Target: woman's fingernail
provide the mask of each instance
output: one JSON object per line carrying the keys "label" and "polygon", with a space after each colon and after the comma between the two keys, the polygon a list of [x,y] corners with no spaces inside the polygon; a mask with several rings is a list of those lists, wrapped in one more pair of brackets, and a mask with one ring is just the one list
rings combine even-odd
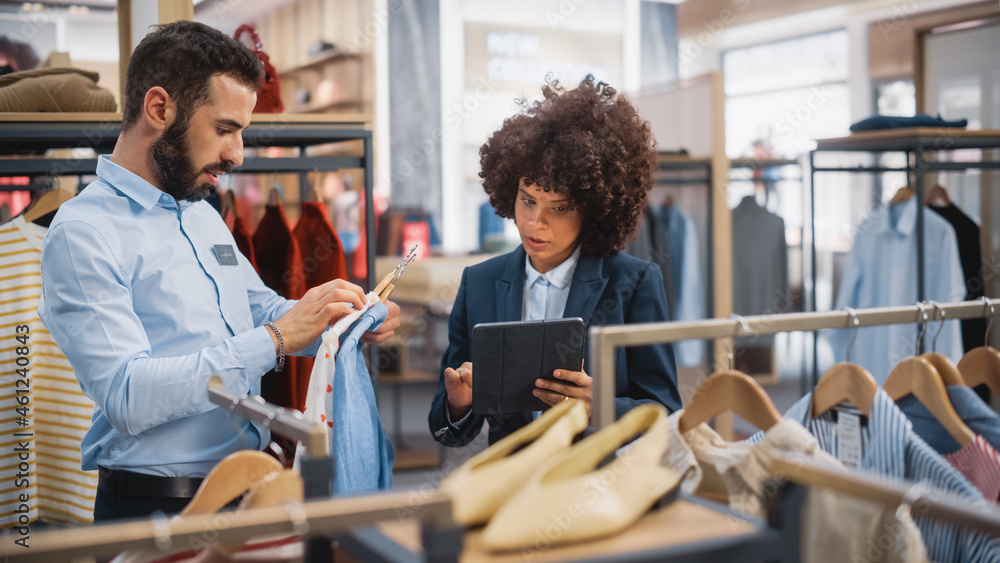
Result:
{"label": "woman's fingernail", "polygon": [[540,391],[536,390],[534,392],[533,390],[533,395],[537,397],[540,396]]}

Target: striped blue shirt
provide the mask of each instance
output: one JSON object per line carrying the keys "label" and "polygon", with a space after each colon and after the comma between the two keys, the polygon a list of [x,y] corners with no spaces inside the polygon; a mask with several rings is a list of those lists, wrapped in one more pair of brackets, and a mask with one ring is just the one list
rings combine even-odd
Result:
{"label": "striped blue shirt", "polygon": [[[987,510],[989,505],[977,489],[913,431],[911,423],[885,392],[879,389],[873,402],[868,422],[861,429],[862,449],[861,470],[886,478],[928,483],[936,494],[947,494],[968,507]],[[917,517],[919,511],[915,509],[913,514],[922,534],[930,558],[935,561],[956,561],[969,562],[1000,561],[1000,538],[993,538],[985,534],[956,528],[938,520]],[[810,420],[812,393],[798,400],[783,416],[801,422],[816,438],[821,448],[832,455],[837,456],[838,442],[834,410]],[[763,437],[763,433],[757,433],[747,441],[755,443]]]}

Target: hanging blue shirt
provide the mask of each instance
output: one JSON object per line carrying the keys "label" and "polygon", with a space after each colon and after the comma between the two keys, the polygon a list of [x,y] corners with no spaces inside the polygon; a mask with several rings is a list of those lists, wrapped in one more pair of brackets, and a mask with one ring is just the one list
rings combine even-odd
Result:
{"label": "hanging blue shirt", "polygon": [[[96,403],[91,426],[82,443],[82,468],[91,471],[100,466],[162,476],[203,477],[222,457],[244,448],[258,449],[269,442],[269,431],[240,418],[232,419],[226,411],[208,400],[207,383],[211,375],[220,375],[228,392],[259,394],[261,376],[276,365],[275,347],[264,323],[279,318],[294,305],[266,287],[237,247],[221,217],[207,202],[179,202],[135,174],[101,156],[97,168],[98,179],[59,209],[44,242],[41,268],[43,289],[38,311],[41,318],[77,374],[83,392]],[[300,353],[315,355],[319,342]]]}
{"label": "hanging blue shirt", "polygon": [[[891,207],[882,206],[859,226],[840,285],[835,308],[841,310],[848,306],[859,309],[865,308],[913,305],[917,301],[916,272],[916,197]],[[925,298],[941,303],[965,300],[966,288],[954,230],[946,220],[934,213],[926,212],[924,216],[925,246]],[[860,327],[851,356],[852,361],[864,366],[881,385],[898,362],[914,354],[919,330],[918,324]],[[947,321],[937,340],[936,350],[957,362],[962,358],[963,346],[959,321]],[[845,360],[852,331],[844,329],[829,334],[835,361]],[[929,352],[933,338],[939,327],[939,323],[929,323],[924,342]],[[928,313],[933,312],[932,306],[928,305]]]}
{"label": "hanging blue shirt", "polygon": [[331,450],[335,465],[333,491],[336,496],[372,492],[391,488],[394,450],[384,429],[377,407],[371,379],[361,347],[360,338],[366,331],[377,329],[386,318],[387,308],[380,303],[374,303],[340,338],[340,345],[336,360],[336,372],[333,378],[332,409]]}
{"label": "hanging blue shirt", "polygon": [[[983,437],[992,446],[1000,452],[1000,416],[991,408],[970,388],[960,385],[946,386],[947,393],[956,412],[959,416],[973,432]],[[912,423],[914,431],[936,451],[943,455],[954,453],[960,450],[961,446],[916,397],[910,395],[895,403]]]}
{"label": "hanging blue shirt", "polygon": [[[861,426],[861,471],[892,479],[926,483],[935,491],[948,494],[970,508],[988,509],[988,504],[981,493],[963,476],[913,432],[911,423],[885,392],[879,389],[874,398],[867,424]],[[914,512],[915,521],[920,529],[930,558],[934,561],[958,561],[967,562],[1000,561],[1000,539],[982,533],[959,529],[939,520],[918,517]],[[816,418],[810,418],[812,409],[812,392],[797,401],[783,416],[802,423],[816,439],[821,448],[835,457],[838,451],[837,425],[834,419],[835,411],[831,410]],[[749,442],[756,443],[764,436],[762,431],[749,438]]]}

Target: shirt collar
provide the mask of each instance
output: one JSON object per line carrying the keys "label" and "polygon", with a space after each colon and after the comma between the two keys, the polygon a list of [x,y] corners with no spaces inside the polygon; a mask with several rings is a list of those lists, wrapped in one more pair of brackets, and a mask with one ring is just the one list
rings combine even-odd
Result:
{"label": "shirt collar", "polygon": [[579,244],[570,257],[555,268],[544,274],[537,272],[530,263],[530,258],[526,253],[525,260],[526,281],[527,287],[531,287],[539,278],[543,278],[549,283],[559,289],[565,289],[571,280],[574,273],[581,254],[581,247]]}
{"label": "shirt collar", "polygon": [[877,211],[880,213],[879,222],[880,232],[888,234],[892,233],[905,237],[913,236],[916,226],[917,205],[916,197],[911,197],[909,200],[899,203],[894,206],[888,205],[884,206]]}
{"label": "shirt collar", "polygon": [[141,177],[125,168],[111,161],[108,155],[99,155],[96,172],[99,177],[147,210],[152,209],[165,195],[167,201],[174,202],[173,198]]}

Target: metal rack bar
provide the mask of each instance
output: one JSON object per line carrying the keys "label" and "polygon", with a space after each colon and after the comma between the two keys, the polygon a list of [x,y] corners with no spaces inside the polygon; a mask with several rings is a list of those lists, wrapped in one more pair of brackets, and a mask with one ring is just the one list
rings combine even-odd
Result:
{"label": "metal rack bar", "polygon": [[[772,474],[806,486],[827,488],[845,494],[878,502],[888,507],[900,506],[911,492],[914,482],[908,487],[899,486],[897,482],[866,477],[841,470],[830,469],[805,458],[790,459],[779,456],[772,461]],[[935,492],[929,496],[921,496],[911,504],[911,514],[916,517],[928,517],[959,526],[965,529],[980,531],[1000,536],[1000,510],[973,510],[965,503]]]}
{"label": "metal rack bar", "polygon": [[[331,498],[334,473],[334,462],[330,455],[328,438],[325,429],[322,425],[308,423],[300,418],[298,411],[286,409],[266,402],[259,396],[247,396],[239,397],[222,390],[222,379],[214,375],[210,380],[208,392],[210,401],[237,415],[262,424],[271,430],[286,437],[297,440],[306,446],[306,453],[300,460],[300,470],[303,482],[303,495],[305,499],[317,500]],[[305,562],[310,563],[327,563],[331,561],[330,549],[327,541],[321,538],[314,538],[306,541],[305,548]]]}
{"label": "metal rack bar", "polygon": [[321,425],[308,423],[300,418],[297,411],[288,410],[266,402],[255,396],[238,396],[223,389],[221,377],[213,376],[209,383],[208,395],[211,402],[222,407],[232,414],[238,415],[266,426],[275,432],[305,444],[309,457],[329,457],[329,446],[327,442],[325,429]]}
{"label": "metal rack bar", "polygon": [[33,535],[31,549],[27,550],[10,542],[0,545],[0,560],[48,563],[55,561],[79,561],[81,556],[92,555],[100,560],[112,557],[125,550],[156,549],[164,544],[202,547],[215,541],[231,541],[244,542],[254,536],[280,534],[293,534],[320,539],[329,554],[331,543],[321,538],[348,533],[353,529],[397,518],[403,509],[445,535],[455,529],[451,516],[451,501],[445,494],[434,491],[428,491],[417,499],[411,492],[404,492],[312,501],[290,506],[253,508],[234,512],[183,516],[171,522],[168,530],[164,530],[162,522],[151,520],[128,521],[91,527],[45,531]]}
{"label": "metal rack bar", "polygon": [[[590,365],[596,367],[593,373],[595,405],[592,409],[592,425],[600,429],[614,420],[615,353],[618,347],[647,345],[693,339],[698,340],[774,334],[782,332],[810,332],[853,327],[851,315],[844,311],[831,311],[749,316],[736,318],[685,322],[644,323],[625,325],[591,327],[589,331]],[[923,314],[917,305],[908,306],[862,309],[856,310],[856,316],[862,327],[914,323],[920,322]],[[940,304],[936,307],[925,309],[929,322],[942,321],[942,310],[947,320],[989,317],[990,305],[1000,304],[999,299]]]}

